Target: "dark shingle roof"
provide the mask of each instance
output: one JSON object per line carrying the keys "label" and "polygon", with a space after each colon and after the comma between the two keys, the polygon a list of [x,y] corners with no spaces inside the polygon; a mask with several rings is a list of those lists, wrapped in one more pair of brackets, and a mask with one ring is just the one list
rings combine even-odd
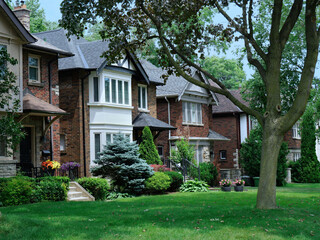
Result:
{"label": "dark shingle roof", "polygon": [[208,138],[212,140],[219,141],[230,141],[230,139],[210,129],[209,130]]}
{"label": "dark shingle roof", "polygon": [[140,113],[133,121],[133,129],[142,129],[146,126],[147,126],[152,130],[172,130],[176,129],[176,128],[164,122],[152,117],[150,114],[144,113]]}
{"label": "dark shingle roof", "polygon": [[[217,97],[219,102],[218,106],[212,106],[212,108],[213,114],[224,113],[239,113],[243,112],[242,110],[233,103],[225,96],[220,94],[216,94]],[[241,95],[240,90],[230,90],[231,94],[236,98],[239,100],[244,104],[248,106],[248,103],[244,100],[243,100]]]}

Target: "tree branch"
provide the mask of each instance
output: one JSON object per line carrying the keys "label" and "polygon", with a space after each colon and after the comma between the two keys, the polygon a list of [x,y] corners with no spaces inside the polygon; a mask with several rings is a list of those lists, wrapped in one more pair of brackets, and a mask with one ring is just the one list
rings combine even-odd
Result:
{"label": "tree branch", "polygon": [[272,21],[270,34],[270,48],[272,48],[271,46],[274,46],[279,44],[280,42],[279,35],[279,31],[281,19],[281,14],[282,10],[283,0],[274,0],[274,3],[272,17]]}

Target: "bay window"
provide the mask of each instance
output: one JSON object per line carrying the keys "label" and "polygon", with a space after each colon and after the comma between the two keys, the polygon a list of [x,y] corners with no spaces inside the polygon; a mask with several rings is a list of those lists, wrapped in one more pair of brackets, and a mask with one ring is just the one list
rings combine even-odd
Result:
{"label": "bay window", "polygon": [[111,79],[107,77],[104,77],[105,91],[105,102],[110,103],[125,105],[129,105],[129,82],[127,81],[115,79]]}
{"label": "bay window", "polygon": [[183,119],[183,123],[192,124],[202,124],[202,108],[200,103],[186,102],[182,102]]}

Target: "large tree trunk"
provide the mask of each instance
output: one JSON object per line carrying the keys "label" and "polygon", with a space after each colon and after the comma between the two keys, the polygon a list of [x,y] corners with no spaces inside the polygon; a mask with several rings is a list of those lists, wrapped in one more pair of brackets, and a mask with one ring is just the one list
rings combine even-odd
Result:
{"label": "large tree trunk", "polygon": [[277,207],[276,202],[276,185],[277,169],[277,165],[279,153],[283,139],[283,135],[279,131],[274,124],[266,124],[263,129],[263,136],[261,156],[260,173],[260,179],[258,191],[257,202],[257,208],[262,209],[273,209]]}

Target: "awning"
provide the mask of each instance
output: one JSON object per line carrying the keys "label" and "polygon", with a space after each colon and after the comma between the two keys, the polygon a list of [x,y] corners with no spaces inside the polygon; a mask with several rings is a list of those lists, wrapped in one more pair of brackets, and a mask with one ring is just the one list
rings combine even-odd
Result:
{"label": "awning", "polygon": [[146,113],[140,113],[133,121],[133,129],[136,130],[141,130],[145,127],[147,126],[149,127],[151,131],[155,131],[172,130],[176,129],[176,128],[170,125],[151,116],[150,114]]}

